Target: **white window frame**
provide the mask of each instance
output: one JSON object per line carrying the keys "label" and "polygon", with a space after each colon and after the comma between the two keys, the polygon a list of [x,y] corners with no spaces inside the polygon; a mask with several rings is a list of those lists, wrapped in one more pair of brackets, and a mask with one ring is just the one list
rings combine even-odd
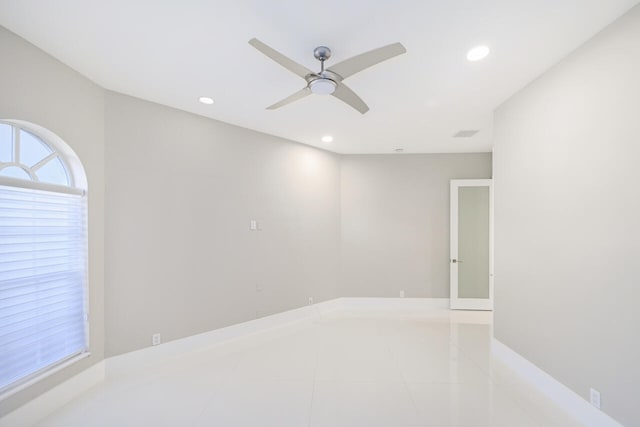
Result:
{"label": "white window frame", "polygon": [[21,163],[13,162],[9,165],[19,167],[27,172],[32,180],[12,178],[0,175],[0,185],[11,187],[39,190],[83,196],[83,209],[85,214],[84,223],[86,230],[84,242],[85,262],[83,280],[84,338],[84,349],[79,353],[75,353],[18,380],[0,389],[0,401],[1,401],[91,355],[90,343],[89,280],[88,224],[87,178],[80,160],[76,154],[59,136],[45,128],[25,121],[1,119],[0,123],[9,125],[14,128],[14,138],[20,139],[20,130],[26,131],[36,136],[53,151],[46,159],[58,156],[66,170],[69,181],[69,186],[58,185],[39,181],[34,172],[40,166],[46,162],[42,161],[31,167]]}

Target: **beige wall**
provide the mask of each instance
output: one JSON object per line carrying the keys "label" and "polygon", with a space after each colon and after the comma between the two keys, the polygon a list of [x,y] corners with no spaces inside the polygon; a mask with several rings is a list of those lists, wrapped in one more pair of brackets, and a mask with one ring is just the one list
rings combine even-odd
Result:
{"label": "beige wall", "polygon": [[[107,355],[113,355],[149,346],[152,333],[160,332],[167,341],[307,304],[310,296],[316,302],[340,296],[397,296],[402,288],[411,297],[447,297],[449,293],[448,270],[449,179],[456,178],[482,178],[491,176],[491,154],[435,155],[341,156],[114,93],[106,93],[107,237],[106,241],[107,285],[106,297]],[[249,220],[259,219],[263,231],[249,232]]]}
{"label": "beige wall", "polygon": [[341,226],[342,265],[341,292],[343,296],[395,297],[404,289],[406,297],[449,298],[449,183],[451,179],[491,178],[491,153],[475,154],[446,154],[350,155],[342,157],[341,201],[342,205]]}
{"label": "beige wall", "polygon": [[[122,95],[108,92],[106,96],[106,161],[108,214],[106,220],[106,300],[107,356],[150,346],[152,333],[161,333],[164,341],[171,340],[305,305],[311,296],[316,302],[338,297],[337,279],[339,257],[340,173],[338,155]],[[259,220],[262,231],[248,231],[251,219]]]}
{"label": "beige wall", "polygon": [[104,278],[104,155],[103,90],[85,78],[0,26],[0,118],[25,120],[44,127],[54,132],[72,148],[82,161],[88,180],[89,220],[89,271],[91,356],[0,402],[0,416],[38,395],[73,375],[102,360],[104,356]]}
{"label": "beige wall", "polygon": [[640,6],[635,8],[499,108],[495,117],[495,336],[500,340],[587,399],[590,386],[601,391],[602,409],[625,425],[640,425],[640,408],[637,403],[640,386],[640,311],[637,306],[640,299],[640,166]]}

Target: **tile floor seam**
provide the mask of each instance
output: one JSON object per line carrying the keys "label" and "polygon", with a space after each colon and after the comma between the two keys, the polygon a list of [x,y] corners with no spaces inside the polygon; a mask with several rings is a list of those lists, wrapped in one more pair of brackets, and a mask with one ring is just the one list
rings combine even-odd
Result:
{"label": "tile floor seam", "polygon": [[[310,400],[307,421],[307,427],[311,427],[311,423],[313,407],[315,392],[316,386],[317,374],[319,358],[319,346],[315,346],[315,357],[314,372],[312,384],[311,398]],[[317,328],[317,325],[314,325],[314,328]]]}
{"label": "tile floor seam", "polygon": [[198,425],[199,421],[203,416],[207,409],[209,405],[207,404],[213,400],[216,393],[215,391],[212,391],[210,395],[203,404],[201,410],[200,410],[198,415],[194,417],[192,425],[194,427]]}
{"label": "tile floor seam", "polygon": [[419,414],[419,410],[418,405],[405,377],[404,373],[400,367],[399,359],[393,352],[391,344],[387,343],[388,346],[400,374],[400,377],[411,402],[412,406],[414,410],[415,419],[418,420],[420,419]]}

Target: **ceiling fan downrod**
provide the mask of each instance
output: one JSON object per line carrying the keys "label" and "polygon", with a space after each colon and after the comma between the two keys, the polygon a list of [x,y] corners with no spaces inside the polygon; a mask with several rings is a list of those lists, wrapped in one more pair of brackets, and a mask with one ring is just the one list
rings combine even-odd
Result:
{"label": "ceiling fan downrod", "polygon": [[331,49],[325,46],[319,46],[314,49],[314,57],[321,62],[321,73],[325,72],[324,71],[324,61],[325,61],[331,57]]}

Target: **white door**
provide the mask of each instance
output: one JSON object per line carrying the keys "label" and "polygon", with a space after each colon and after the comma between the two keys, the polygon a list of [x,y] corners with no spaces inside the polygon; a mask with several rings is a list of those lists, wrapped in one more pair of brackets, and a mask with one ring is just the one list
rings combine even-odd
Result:
{"label": "white door", "polygon": [[491,179],[477,179],[475,180],[451,180],[450,273],[450,299],[451,309],[484,310],[493,310],[493,191]]}

